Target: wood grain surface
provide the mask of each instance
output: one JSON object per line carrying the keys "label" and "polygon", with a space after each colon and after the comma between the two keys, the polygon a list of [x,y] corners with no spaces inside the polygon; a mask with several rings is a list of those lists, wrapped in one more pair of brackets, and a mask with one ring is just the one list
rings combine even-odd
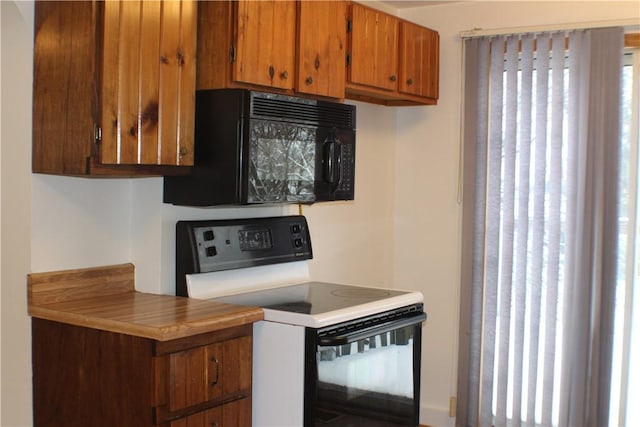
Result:
{"label": "wood grain surface", "polygon": [[28,286],[29,314],[34,317],[87,327],[164,341],[200,334],[256,322],[263,318],[262,308],[240,306],[188,298],[144,293],[135,291],[134,282],[134,267],[131,263],[112,266],[28,274]]}

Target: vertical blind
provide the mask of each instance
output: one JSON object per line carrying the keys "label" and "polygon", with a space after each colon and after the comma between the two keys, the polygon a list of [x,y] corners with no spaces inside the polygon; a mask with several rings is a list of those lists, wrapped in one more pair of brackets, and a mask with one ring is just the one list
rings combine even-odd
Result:
{"label": "vertical blind", "polygon": [[623,29],[603,29],[465,39],[465,67],[463,249],[460,360],[457,424],[470,426],[537,425],[606,425],[610,370],[613,291],[615,284],[616,209],[619,130],[620,76],[623,41]]}

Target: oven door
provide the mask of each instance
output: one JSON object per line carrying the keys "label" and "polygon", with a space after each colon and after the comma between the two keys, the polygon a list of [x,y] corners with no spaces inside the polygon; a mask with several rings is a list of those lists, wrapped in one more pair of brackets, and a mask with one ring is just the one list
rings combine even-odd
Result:
{"label": "oven door", "polygon": [[355,427],[398,426],[417,426],[419,417],[421,338],[421,324],[426,318],[421,305],[407,308],[321,329],[307,329],[305,375],[305,426],[351,426]]}
{"label": "oven door", "polygon": [[353,130],[331,129],[287,122],[253,119],[249,121],[248,137],[244,149],[244,203],[308,203],[331,200],[353,200],[354,194],[355,134]]}

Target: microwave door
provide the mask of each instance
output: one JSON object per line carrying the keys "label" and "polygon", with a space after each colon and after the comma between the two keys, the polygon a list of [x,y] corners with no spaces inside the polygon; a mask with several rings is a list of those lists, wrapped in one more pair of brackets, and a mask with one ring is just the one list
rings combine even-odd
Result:
{"label": "microwave door", "polygon": [[312,203],[316,200],[315,193],[315,187],[317,147],[317,128],[295,124],[253,119],[250,125],[248,142],[246,146],[247,150],[245,154],[247,179],[246,180],[246,203]]}

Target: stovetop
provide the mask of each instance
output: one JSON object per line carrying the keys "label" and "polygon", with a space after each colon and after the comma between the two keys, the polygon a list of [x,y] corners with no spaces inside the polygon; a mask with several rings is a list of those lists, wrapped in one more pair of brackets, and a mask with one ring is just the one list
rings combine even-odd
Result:
{"label": "stovetop", "polygon": [[213,300],[233,304],[255,306],[263,308],[265,313],[265,320],[316,328],[332,325],[354,319],[422,302],[422,294],[418,292],[367,287],[321,282],[309,282],[214,298]]}
{"label": "stovetop", "polygon": [[301,326],[319,328],[423,302],[422,293],[414,291],[405,291],[310,281],[307,261],[313,258],[309,229],[306,219],[300,215],[292,216],[222,220],[180,221],[176,224],[176,295],[202,299],[207,299],[236,304],[263,307],[266,320]]}

